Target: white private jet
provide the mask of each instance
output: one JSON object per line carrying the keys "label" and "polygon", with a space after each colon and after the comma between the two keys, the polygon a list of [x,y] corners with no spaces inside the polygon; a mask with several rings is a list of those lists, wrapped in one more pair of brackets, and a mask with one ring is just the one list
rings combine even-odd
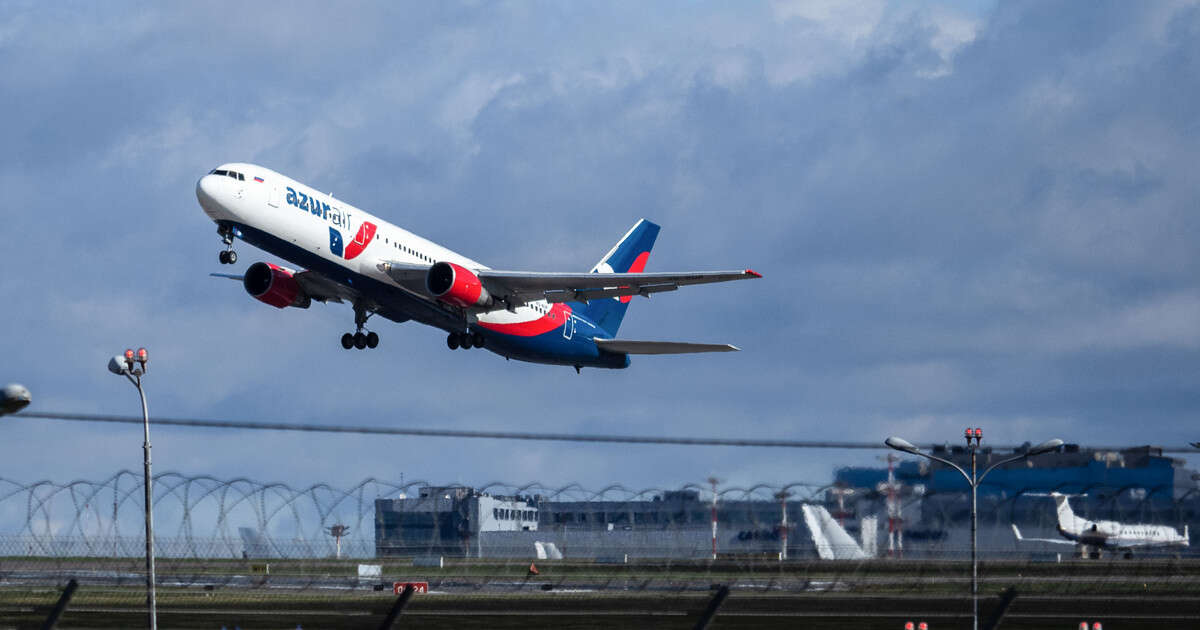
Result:
{"label": "white private jet", "polygon": [[1128,557],[1134,549],[1182,547],[1189,546],[1189,532],[1186,524],[1181,535],[1175,528],[1163,525],[1141,524],[1127,524],[1114,521],[1093,521],[1077,516],[1070,507],[1069,496],[1059,493],[1050,493],[1051,497],[1055,500],[1058,520],[1057,529],[1063,539],[1029,538],[1023,536],[1015,523],[1011,526],[1018,541],[1040,542],[1081,546],[1086,553],[1088,548],[1124,551]]}

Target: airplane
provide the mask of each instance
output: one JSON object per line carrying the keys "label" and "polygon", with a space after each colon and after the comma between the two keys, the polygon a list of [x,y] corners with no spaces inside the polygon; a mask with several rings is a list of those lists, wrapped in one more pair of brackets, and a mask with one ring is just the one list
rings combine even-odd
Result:
{"label": "airplane", "polygon": [[276,308],[308,308],[313,301],[347,303],[353,307],[356,332],[341,335],[342,348],[377,348],[380,336],[365,327],[368,318],[376,314],[395,322],[414,321],[445,330],[449,349],[485,348],[508,359],[555,365],[618,369],[630,366],[629,355],[737,351],[733,345],[623,340],[615,337],[633,295],[647,296],[691,285],[762,277],[752,270],[668,273],[643,272],[660,227],[643,218],[587,273],[517,272],[492,269],[268,168],[248,163],[228,163],[199,178],[195,192],[202,210],[214,221],[225,248],[217,257],[222,264],[236,264],[235,238],[304,268],[297,270],[267,262],[255,262],[242,274],[211,274],[240,281],[251,296]]}
{"label": "airplane", "polygon": [[[820,559],[825,560],[860,560],[867,559],[871,556],[860,546],[830,514],[824,506],[812,504],[802,504],[801,508],[805,523],[809,530]],[[864,537],[868,533],[864,530]]]}
{"label": "airplane", "polygon": [[1089,548],[1123,551],[1128,558],[1135,548],[1186,547],[1190,545],[1188,526],[1185,524],[1182,535],[1173,527],[1161,525],[1141,524],[1126,524],[1114,521],[1093,521],[1077,516],[1070,507],[1068,495],[1055,492],[1049,495],[1055,500],[1058,520],[1057,530],[1064,539],[1024,538],[1016,524],[1011,526],[1018,541],[1025,541],[1077,545],[1086,553]]}
{"label": "airplane", "polygon": [[28,389],[20,384],[11,383],[4,386],[0,395],[0,415],[10,414],[18,411],[29,405],[31,401],[31,395]]}

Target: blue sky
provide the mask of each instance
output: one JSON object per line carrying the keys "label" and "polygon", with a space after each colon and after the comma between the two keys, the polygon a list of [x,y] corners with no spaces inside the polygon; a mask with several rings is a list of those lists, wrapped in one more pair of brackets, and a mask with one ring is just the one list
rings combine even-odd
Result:
{"label": "blue sky", "polygon": [[[899,434],[919,443],[956,439],[968,424],[1003,444],[1054,437],[1085,443],[1180,444],[1200,438],[1200,212],[1200,112],[1200,12],[1194,2],[868,3],[864,2],[448,3],[325,4],[6,3],[0,10],[0,140],[8,238],[0,281],[4,380],[27,383],[40,410],[135,414],[136,392],[103,369],[108,357],[131,344],[150,348],[150,412],[164,416],[500,430],[852,440]],[[744,351],[735,355],[637,358],[626,371],[574,370],[506,362],[491,353],[447,351],[439,331],[413,324],[379,326],[383,344],[373,352],[342,352],[337,338],[353,324],[350,309],[336,305],[281,312],[249,299],[236,284],[211,278],[220,241],[193,197],[197,177],[226,161],[252,161],[278,170],[497,268],[586,271],[638,217],[664,226],[647,270],[755,268],[764,280],[692,289],[632,303],[621,337],[735,343]],[[348,485],[370,476],[447,482],[675,486],[715,475],[739,484],[826,480],[839,463],[872,464],[876,454],[637,446],[604,446],[164,429],[154,430],[155,470]],[[140,464],[140,428],[8,419],[0,425],[0,476],[12,479],[100,479]],[[272,257],[242,246],[241,266]]]}

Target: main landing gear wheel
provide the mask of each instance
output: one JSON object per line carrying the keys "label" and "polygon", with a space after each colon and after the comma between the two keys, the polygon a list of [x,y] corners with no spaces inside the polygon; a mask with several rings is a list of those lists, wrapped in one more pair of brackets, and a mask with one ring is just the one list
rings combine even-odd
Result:
{"label": "main landing gear wheel", "polygon": [[220,251],[218,257],[220,264],[232,264],[236,263],[237,259],[237,255],[235,251],[232,250]]}
{"label": "main landing gear wheel", "polygon": [[366,308],[360,305],[356,304],[354,308],[355,312],[356,333],[344,333],[341,338],[341,344],[343,348],[348,349],[354,348],[361,349],[369,348],[374,349],[379,345],[380,339],[379,335],[374,332],[364,332],[364,325],[371,314]]}
{"label": "main landing gear wheel", "polygon": [[481,348],[485,347],[486,339],[482,333],[478,332],[450,332],[447,337],[446,344],[452,350],[461,349]]}

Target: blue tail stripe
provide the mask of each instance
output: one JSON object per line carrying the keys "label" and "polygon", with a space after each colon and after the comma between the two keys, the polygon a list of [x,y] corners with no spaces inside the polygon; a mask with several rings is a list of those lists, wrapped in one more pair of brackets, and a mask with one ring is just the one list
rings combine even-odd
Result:
{"label": "blue tail stripe", "polygon": [[[631,271],[639,272],[644,270],[645,259],[635,268],[635,263],[639,263],[639,257],[648,256],[660,230],[660,226],[642,218],[596,266],[592,271],[598,273],[627,273]],[[582,313],[611,337],[615,337],[628,307],[628,301],[617,298],[602,298],[585,304],[572,305],[574,309]]]}

